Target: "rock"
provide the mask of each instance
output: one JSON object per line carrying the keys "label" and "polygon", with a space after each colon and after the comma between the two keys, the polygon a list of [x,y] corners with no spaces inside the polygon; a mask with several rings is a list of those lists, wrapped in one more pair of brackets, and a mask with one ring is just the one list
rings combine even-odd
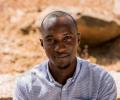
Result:
{"label": "rock", "polygon": [[[84,44],[91,45],[97,45],[110,40],[118,36],[120,36],[120,20],[118,20],[114,14],[106,10],[101,11],[100,9],[95,10],[90,8],[91,7],[84,7],[84,9],[81,7],[67,7],[63,9],[64,8],[54,6],[50,6],[52,7],[49,7],[42,11],[42,13],[40,15],[40,20],[42,20],[44,16],[51,12],[51,11],[60,10],[65,11],[69,13],[76,19],[78,26],[78,32],[82,33],[81,34],[81,45],[86,45]],[[40,23],[42,22],[39,22],[38,26],[40,26]]]}
{"label": "rock", "polygon": [[[81,32],[81,44],[96,45],[97,45],[110,40],[118,36],[120,36],[120,8],[120,1],[118,0],[97,0],[95,3],[94,0],[80,0],[80,7],[76,9],[79,9],[79,11],[77,10],[75,15],[77,19],[78,27],[79,32]],[[73,11],[75,14],[74,10]]]}
{"label": "rock", "polygon": [[16,12],[17,13],[13,16],[11,16],[10,21],[11,23],[15,23],[20,22],[18,21],[22,18],[21,17],[25,15],[25,12],[19,9],[17,9]]}
{"label": "rock", "polygon": [[37,29],[38,28],[34,27],[34,24],[36,20],[38,15],[39,15],[39,12],[36,11],[31,13],[32,12],[28,12],[26,13],[20,10],[18,10],[14,16],[11,16],[10,23],[8,29],[6,29],[6,33],[8,33],[8,31],[14,30],[15,33],[17,31],[18,32],[26,35],[32,32],[32,33],[36,33]]}
{"label": "rock", "polygon": [[114,14],[120,18],[120,0],[115,0],[114,3],[114,9],[113,10]]}
{"label": "rock", "polygon": [[[16,77],[20,75],[20,74],[13,75],[9,74],[1,74],[0,77],[0,100],[10,100],[11,96],[12,98],[14,86],[16,78]],[[6,98],[7,99],[2,99],[2,98]]]}
{"label": "rock", "polygon": [[[91,14],[91,15],[86,12],[86,14],[82,13],[79,15],[78,16],[76,12],[77,17],[78,29],[78,30],[81,34],[81,45],[86,45],[84,44],[91,45],[97,45],[110,40],[118,36],[120,36],[120,26],[119,22],[116,22],[112,17],[107,19],[108,16],[113,16],[109,14],[108,15],[104,15],[104,17],[101,12],[100,17],[102,14],[102,17],[100,18],[96,16],[99,16],[99,14],[95,16]],[[94,10],[92,13],[96,14],[95,13]]]}
{"label": "rock", "polygon": [[[100,65],[105,66],[106,69],[110,71],[114,69],[114,71],[119,71],[120,73],[120,36],[116,38],[105,43],[104,42],[104,46],[103,44],[93,47],[89,47],[87,48],[87,52],[85,52],[87,54],[88,52],[88,60],[89,58],[91,62],[96,63]],[[86,50],[85,49],[85,47],[84,47],[82,51]],[[78,54],[83,54],[83,52],[81,53]],[[95,59],[95,60],[93,59],[94,57]]]}
{"label": "rock", "polygon": [[105,20],[95,18],[87,15],[86,17],[86,15],[82,15],[77,21],[78,25],[78,30],[81,34],[81,45],[86,45],[84,44],[91,45],[97,45],[112,39],[120,35],[120,28],[118,24],[113,21],[112,20],[108,22],[109,21],[103,21]]}
{"label": "rock", "polygon": [[12,97],[7,97],[9,98],[4,97],[6,98],[0,98],[0,100],[12,100]]}
{"label": "rock", "polygon": [[[120,36],[120,11],[119,7],[120,3],[119,0],[111,0],[107,1],[103,0],[97,0],[95,3],[94,0],[86,0],[74,1],[74,3],[66,3],[62,4],[59,2],[64,2],[64,0],[61,0],[53,3],[53,0],[50,0],[50,1],[46,3],[44,0],[40,1],[39,0],[35,0],[33,4],[27,1],[24,2],[26,3],[23,3],[19,0],[17,1],[20,3],[16,3],[15,0],[12,2],[13,1],[6,2],[11,6],[5,8],[9,11],[7,11],[3,9],[3,11],[8,18],[7,19],[7,20],[10,19],[5,25],[5,26],[7,25],[9,27],[5,28],[5,32],[9,34],[10,30],[16,29],[24,34],[28,34],[32,32],[33,33],[37,32],[36,28],[33,27],[34,22],[35,22],[37,17],[40,13],[41,9],[43,10],[43,12],[47,9],[43,9],[43,8],[48,8],[48,13],[51,8],[53,9],[57,9],[56,8],[55,6],[50,7],[50,6],[48,7],[48,5],[55,5],[57,4],[57,7],[61,6],[61,9],[64,10],[69,11],[75,18],[78,24],[78,30],[81,34],[81,45],[86,45],[84,44],[93,45],[97,45],[112,39],[118,36]],[[4,9],[6,1],[0,4],[4,4],[3,7]],[[39,3],[43,5],[39,6]],[[73,5],[78,5],[73,7],[72,7]],[[12,3],[15,5],[13,7]],[[43,6],[44,2],[45,3],[44,7]],[[71,5],[67,6],[65,6],[69,4]],[[9,23],[12,22],[13,22],[13,24]],[[17,34],[17,31],[13,31],[16,32]],[[23,6],[24,4],[25,6],[25,7]],[[29,7],[30,5],[31,7],[31,8]],[[2,28],[3,26],[3,25],[1,26]],[[22,8],[24,9],[19,9]],[[4,12],[6,11],[7,13]],[[17,7],[18,5],[18,9]]]}

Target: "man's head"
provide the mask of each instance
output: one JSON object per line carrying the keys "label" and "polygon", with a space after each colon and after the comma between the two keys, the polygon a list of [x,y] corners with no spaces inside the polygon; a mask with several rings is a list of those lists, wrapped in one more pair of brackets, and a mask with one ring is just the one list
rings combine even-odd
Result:
{"label": "man's head", "polygon": [[42,36],[41,43],[49,59],[49,64],[54,65],[52,66],[57,66],[59,68],[63,69],[68,67],[74,61],[75,61],[76,56],[77,52],[77,48],[78,42],[79,41],[77,35],[77,26],[76,22],[73,18],[72,16],[65,12],[59,11],[54,11],[46,16],[43,20],[41,26],[41,30]]}

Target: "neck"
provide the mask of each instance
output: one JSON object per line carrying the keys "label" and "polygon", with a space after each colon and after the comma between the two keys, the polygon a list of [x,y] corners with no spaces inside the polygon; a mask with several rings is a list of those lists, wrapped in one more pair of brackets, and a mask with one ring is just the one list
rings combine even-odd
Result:
{"label": "neck", "polygon": [[63,85],[65,84],[68,78],[72,77],[75,71],[76,67],[76,63],[77,63],[76,59],[72,62],[71,63],[67,68],[63,69],[61,69],[56,66],[49,64],[49,69],[51,74],[55,80],[56,81]]}

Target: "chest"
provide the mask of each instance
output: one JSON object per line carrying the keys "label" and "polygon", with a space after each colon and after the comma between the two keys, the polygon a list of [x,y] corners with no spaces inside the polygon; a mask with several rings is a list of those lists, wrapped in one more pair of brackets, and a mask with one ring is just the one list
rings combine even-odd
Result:
{"label": "chest", "polygon": [[38,85],[32,85],[32,89],[30,95],[31,93],[31,100],[96,100],[97,98],[98,90],[96,85],[95,87],[95,85],[91,83],[86,81],[87,82],[82,83],[84,82],[75,82],[67,86],[60,87],[53,84],[42,83]]}

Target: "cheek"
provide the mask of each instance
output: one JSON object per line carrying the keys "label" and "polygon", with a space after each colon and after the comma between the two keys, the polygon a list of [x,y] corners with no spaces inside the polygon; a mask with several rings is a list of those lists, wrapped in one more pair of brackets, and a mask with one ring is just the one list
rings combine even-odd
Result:
{"label": "cheek", "polygon": [[47,46],[48,47],[44,47],[45,52],[48,57],[51,57],[53,54],[53,50]]}
{"label": "cheek", "polygon": [[74,39],[73,40],[71,44],[72,48],[76,48],[78,43],[77,44],[77,39],[76,38]]}
{"label": "cheek", "polygon": [[51,51],[51,47],[43,42],[43,47],[46,52],[46,53]]}

